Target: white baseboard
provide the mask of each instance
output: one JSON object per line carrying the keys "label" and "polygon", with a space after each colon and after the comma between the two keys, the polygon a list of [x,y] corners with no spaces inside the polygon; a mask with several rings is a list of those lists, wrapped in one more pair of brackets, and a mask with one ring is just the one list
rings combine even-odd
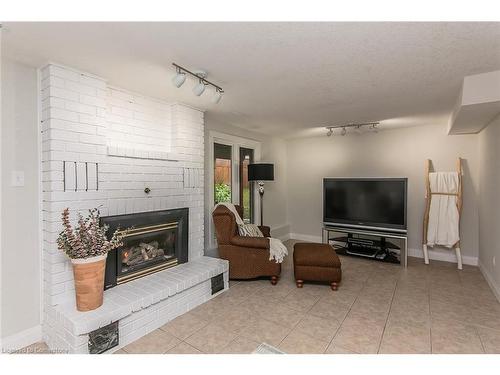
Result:
{"label": "white baseboard", "polygon": [[7,337],[0,339],[1,343],[1,347],[3,352],[9,352],[13,351],[18,350],[42,340],[42,328],[41,324]]}
{"label": "white baseboard", "polygon": [[288,240],[289,238],[289,224],[285,224],[281,225],[275,226],[271,228],[271,235],[276,238],[280,239],[282,241]]}
{"label": "white baseboard", "polygon": [[290,234],[291,233],[288,233],[282,236],[279,236],[278,239],[279,239],[283,242],[288,240],[291,239]]}
{"label": "white baseboard", "polygon": [[[431,260],[443,261],[453,263],[457,263],[457,259],[456,257],[455,250],[451,249],[443,251],[436,251],[429,248],[428,251],[429,255],[429,259]],[[462,263],[467,265],[478,266],[478,257],[468,256],[462,255]],[[418,249],[410,248],[408,251],[408,256],[419,258],[424,258],[422,249]]]}
{"label": "white baseboard", "polygon": [[494,279],[489,273],[486,268],[482,263],[483,262],[479,261],[479,268],[484,277],[494,294],[498,301],[500,302],[500,285],[497,285]]}
{"label": "white baseboard", "polygon": [[289,236],[290,239],[301,240],[299,241],[316,242],[322,242],[322,237],[320,236],[309,235],[297,233],[290,233]]}
{"label": "white baseboard", "polygon": [[[452,248],[448,251],[436,251],[432,249],[429,249],[429,256],[430,260],[447,261],[445,262],[457,263],[455,252]],[[302,241],[315,242],[322,242],[322,237],[320,236],[309,235],[297,233],[289,233],[289,239],[293,239]],[[478,257],[466,256],[462,255],[462,260],[463,264],[478,266]],[[408,251],[408,256],[420,258],[423,258],[423,249],[414,249],[410,248]]]}

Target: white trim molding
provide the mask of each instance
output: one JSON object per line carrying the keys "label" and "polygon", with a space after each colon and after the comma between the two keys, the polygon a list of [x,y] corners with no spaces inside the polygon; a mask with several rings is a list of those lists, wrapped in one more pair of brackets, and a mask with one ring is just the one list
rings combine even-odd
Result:
{"label": "white trim molding", "polygon": [[279,225],[271,227],[271,236],[280,239],[281,241],[285,241],[289,239],[290,239],[289,226],[289,224],[281,224],[283,225]]}
{"label": "white trim molding", "polygon": [[304,234],[296,233],[291,232],[288,237],[289,239],[300,240],[298,241],[316,242],[321,243],[322,241],[322,237],[320,236],[308,235]]}
{"label": "white trim molding", "polygon": [[[432,260],[443,261],[453,263],[457,263],[457,258],[455,253],[453,249],[446,251],[437,251],[429,249],[429,259]],[[462,255],[462,263],[468,265],[474,266],[478,266],[478,257]],[[424,258],[423,251],[422,249],[408,248],[408,256],[419,258]]]}
{"label": "white trim molding", "polygon": [[21,349],[42,340],[42,325],[38,325],[31,328],[22,331],[7,337],[1,339],[1,347],[3,353],[7,353]]}
{"label": "white trim molding", "polygon": [[[452,263],[456,263],[456,254],[452,251],[447,252],[443,251],[436,251],[429,249],[429,258],[432,260],[443,261]],[[290,233],[286,239],[293,239],[302,241],[315,242],[322,242],[322,237],[318,236],[296,233]],[[478,257],[462,255],[462,260],[463,264],[478,266]],[[422,249],[408,248],[408,256],[419,258],[423,258],[423,253]]]}
{"label": "white trim molding", "polygon": [[282,241],[283,242],[284,242],[291,239],[290,234],[291,233],[288,233],[282,236],[279,236],[278,239]]}
{"label": "white trim molding", "polygon": [[[254,150],[254,162],[261,162],[261,142],[248,138],[228,134],[213,130],[209,130],[208,135],[208,142],[209,146],[208,155],[208,170],[207,174],[208,180],[208,206],[204,208],[208,219],[206,223],[206,227],[208,239],[208,248],[213,248],[217,247],[214,234],[215,232],[213,221],[211,219],[214,197],[214,143],[218,143],[228,145],[232,147],[232,178],[232,203],[239,204],[239,194],[234,195],[234,192],[239,192],[239,173],[234,173],[234,170],[239,168],[239,151],[240,147],[250,148]],[[260,208],[257,191],[255,186],[253,186],[254,192],[254,218],[260,217]]]}
{"label": "white trim molding", "polygon": [[500,302],[500,285],[497,285],[494,279],[487,270],[487,268],[483,265],[481,261],[479,261],[479,268],[484,277],[494,294],[498,301]]}

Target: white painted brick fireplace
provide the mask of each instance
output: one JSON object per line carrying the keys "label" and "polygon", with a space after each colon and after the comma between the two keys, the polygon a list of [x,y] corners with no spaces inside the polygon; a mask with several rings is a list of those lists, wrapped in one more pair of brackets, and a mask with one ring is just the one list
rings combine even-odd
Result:
{"label": "white painted brick fireplace", "polygon": [[[56,64],[50,64],[41,69],[42,194],[43,243],[44,339],[51,348],[76,353],[86,353],[89,332],[119,319],[120,347],[159,327],[175,317],[211,298],[210,278],[223,272],[227,289],[227,262],[203,256],[204,231],[203,186],[204,151],[204,115],[202,111],[181,104],[164,102],[109,86],[105,79]],[[76,212],[98,207],[102,216],[189,207],[189,262],[105,291],[104,305],[95,311],[84,313],[76,312],[72,268],[65,255],[57,249],[56,240],[61,228],[61,211],[68,206],[75,219]],[[145,188],[149,188],[151,193],[145,194]]]}

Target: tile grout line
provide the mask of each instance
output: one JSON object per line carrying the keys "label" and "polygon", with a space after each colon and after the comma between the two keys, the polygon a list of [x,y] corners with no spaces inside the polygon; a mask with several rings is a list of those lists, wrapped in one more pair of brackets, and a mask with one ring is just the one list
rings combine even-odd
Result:
{"label": "tile grout line", "polygon": [[477,327],[473,326],[475,332],[479,339],[483,352],[483,354],[486,354],[486,350],[482,340],[481,335],[480,335],[478,330]]}
{"label": "tile grout line", "polygon": [[393,290],[391,301],[389,305],[389,309],[387,315],[384,325],[384,327],[380,339],[377,350],[377,354],[379,354],[383,338],[385,334],[385,331],[387,324],[394,299],[395,294],[398,284],[400,280],[401,274],[400,276],[396,282],[396,283]]}
{"label": "tile grout line", "polygon": [[[184,339],[182,339],[178,338],[183,342],[191,346],[205,354],[211,354],[205,352],[201,349],[187,342],[186,340],[191,337],[195,334],[214,322],[214,320],[207,321],[200,317],[198,317],[198,319],[203,320],[207,323],[202,327],[201,327],[190,334]],[[240,302],[236,303],[235,306],[238,306],[244,303],[244,301],[257,292],[260,289],[257,289],[257,290],[251,293]],[[205,302],[213,301],[216,297],[212,299],[209,299],[211,300]],[[240,284],[239,280],[235,285]],[[203,304],[198,305],[202,307]],[[229,287],[228,289],[227,293],[230,289]]]}
{"label": "tile grout line", "polygon": [[[265,302],[265,306],[269,303],[272,307],[273,300],[275,302],[283,303],[283,306],[289,309],[291,314],[293,310],[297,313],[298,321],[287,327],[291,327],[287,334],[282,338],[278,345],[279,347],[292,333],[292,332],[297,330],[297,327],[309,317],[313,317],[322,318],[322,316],[309,313],[316,306],[323,301],[326,301],[325,297],[327,293],[316,294],[316,290],[312,290],[311,297],[317,298],[315,302],[309,307],[304,310],[297,310],[297,307],[302,305],[299,297],[299,303],[295,308],[284,303],[287,297],[293,293],[296,289],[292,287],[288,290],[288,283],[285,283],[285,289],[277,292],[278,298],[272,295],[269,299],[263,300],[259,295],[271,288],[266,284],[257,284],[251,288],[247,289],[246,287],[238,288],[238,284],[242,282],[238,282],[231,285],[232,289],[236,288],[239,292],[236,292],[228,298],[224,298],[217,301],[218,303],[212,308],[205,310],[208,314],[199,316],[197,316],[200,320],[206,323],[202,327],[197,329],[185,338],[187,339],[206,327],[208,324],[217,324],[217,320],[229,311],[239,306],[243,308],[242,312],[255,310],[248,306],[252,301],[255,301],[261,300]],[[429,266],[426,266],[418,272],[422,272],[426,275],[425,280],[425,289],[427,293],[427,300],[429,305],[427,311],[428,315],[427,320],[429,327],[428,331],[429,335],[430,352],[433,352],[432,338],[433,336],[433,323],[432,315],[433,309],[431,305],[433,300],[431,291],[433,291],[433,276],[435,271],[438,278],[437,285],[436,293],[441,291],[441,288],[444,287],[443,291],[446,293],[446,287],[452,286],[452,284],[448,285],[444,277],[442,281],[440,277],[440,270],[432,270],[432,276],[430,272],[431,270]],[[348,298],[350,299],[354,297],[347,307],[342,318],[338,319],[337,322],[339,322],[338,326],[335,330],[332,338],[328,340],[326,348],[323,353],[331,346],[339,335],[340,330],[351,312],[353,312],[353,306],[360,301],[362,301],[362,294],[370,285],[370,278],[376,276],[380,273],[374,270],[364,270],[364,266],[360,268],[365,272],[368,271],[368,275],[362,283],[358,284],[360,287],[358,291],[354,293]],[[404,286],[404,281],[401,277],[401,272],[398,271],[399,275],[394,284],[390,302],[386,302],[385,306],[388,306],[388,310],[378,344],[378,348],[376,353],[380,353],[385,336],[385,333],[390,331],[386,329],[390,327],[389,320],[393,306],[395,309],[397,305],[394,304],[396,292],[398,294],[398,289]],[[474,328],[473,332],[478,338],[481,346],[481,350],[484,354],[486,351],[487,337],[481,337],[479,331],[483,325],[481,324],[472,323],[468,324]],[[241,334],[241,329],[235,330],[231,329],[229,331],[237,335],[232,339],[224,347],[232,346],[239,338],[247,338]],[[185,339],[180,339],[179,343],[168,350],[171,350],[177,347],[183,343],[197,350],[197,348],[185,341]],[[462,289],[465,283],[460,273],[456,282]],[[462,320],[456,319],[458,317],[454,316],[448,319],[452,322],[463,322]],[[319,341],[324,342],[324,340],[319,339],[311,334],[311,335],[304,332],[307,336]],[[211,315],[217,315],[213,320],[206,320],[206,318]],[[335,298],[335,296],[331,296],[334,302],[340,302],[342,298],[340,299]],[[363,277],[363,272],[361,272],[360,277],[354,277],[360,282]],[[356,264],[354,264],[350,267],[346,267],[346,269],[357,269]],[[131,354],[123,346],[122,349],[124,353]],[[243,326],[248,327],[246,320],[242,320]],[[293,305],[296,299],[292,299],[292,301],[287,301]],[[434,310],[437,308],[440,312],[439,306],[435,305]],[[340,345],[337,347],[346,349],[346,347]],[[290,275],[286,271],[287,280]],[[219,309],[221,313],[217,319],[217,317]],[[237,315],[243,315],[245,314],[238,313]],[[306,306],[312,301],[308,301]],[[320,353],[321,348],[319,348],[318,353]],[[166,332],[160,327],[161,331]],[[249,294],[246,290],[251,291]],[[229,288],[227,292],[231,292]],[[487,324],[490,325],[489,321]],[[165,352],[167,355],[168,351]]]}
{"label": "tile grout line", "polygon": [[[298,311],[290,307],[289,307],[290,309],[300,313],[301,313],[305,314],[303,316],[292,328],[280,342],[277,346],[281,345],[283,342],[290,334],[300,323],[305,317],[305,315],[321,300],[321,296],[308,310],[304,312]],[[285,297],[291,294],[294,290],[293,288]],[[287,306],[288,308],[288,305],[286,305]]]}
{"label": "tile grout line", "polygon": [[[235,305],[236,306],[242,306],[245,301],[251,296],[256,294],[262,289],[264,289],[264,286],[262,286],[256,290],[252,293],[251,293],[240,302]],[[229,346],[234,342],[240,338],[245,338],[245,339],[247,338],[240,333],[242,332],[232,332],[236,334],[236,337],[227,344],[223,349]]]}
{"label": "tile grout line", "polygon": [[[235,306],[240,306],[244,304],[250,297],[250,296],[255,295],[262,289],[264,289],[264,285],[261,286],[261,287],[251,293],[241,301],[235,304]],[[236,334],[236,337],[227,344],[224,348],[230,345],[239,338],[243,338],[248,339],[253,341],[253,340],[246,337],[240,332],[236,332],[232,331],[232,333]],[[270,297],[271,298],[276,300],[277,301],[281,302],[278,298]],[[287,294],[287,295],[292,292],[292,290]],[[262,317],[260,317],[263,319],[268,320]],[[268,321],[272,323],[274,322]]]}
{"label": "tile grout line", "polygon": [[[484,354],[486,353],[486,350],[482,339],[477,326],[475,324],[471,324],[479,340],[482,349]],[[462,269],[459,273],[458,271],[459,281],[461,288],[464,288],[463,280],[462,279],[463,275],[463,271]]]}
{"label": "tile grout line", "polygon": [[[428,297],[429,307],[428,311],[429,313],[429,331],[430,347],[430,351],[431,355],[433,353],[432,338],[432,318],[431,313],[432,315],[431,308],[431,292],[428,278],[426,276],[426,283],[427,289],[426,287]],[[426,273],[427,275],[427,270]]]}
{"label": "tile grout line", "polygon": [[363,283],[362,286],[362,287],[356,295],[356,297],[355,299],[350,306],[336,331],[333,337],[330,341],[325,351],[331,346],[333,342],[341,328],[344,322],[352,309],[352,308],[358,299],[362,291],[365,287],[369,278],[368,276]]}

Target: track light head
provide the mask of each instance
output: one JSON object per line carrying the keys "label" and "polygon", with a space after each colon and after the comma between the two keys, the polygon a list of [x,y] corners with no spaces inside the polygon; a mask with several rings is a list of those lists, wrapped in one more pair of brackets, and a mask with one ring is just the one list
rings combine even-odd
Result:
{"label": "track light head", "polygon": [[223,94],[223,91],[216,89],[216,91],[212,99],[212,101],[214,104],[218,104],[222,98]]}
{"label": "track light head", "polygon": [[205,84],[201,79],[198,84],[193,88],[193,93],[197,96],[201,96],[205,90]]}
{"label": "track light head", "polygon": [[186,74],[180,71],[178,71],[174,77],[172,79],[172,83],[178,88],[180,88],[184,83],[186,79]]}
{"label": "track light head", "polygon": [[342,136],[346,136],[348,133],[348,129],[352,129],[353,132],[359,135],[364,134],[363,130],[366,129],[371,132],[378,133],[379,127],[378,129],[379,122],[366,122],[364,123],[351,123],[342,125],[330,126],[325,127],[328,131],[326,135],[329,137],[333,135],[336,129],[341,129],[339,134]]}
{"label": "track light head", "polygon": [[215,104],[219,103],[222,98],[224,91],[221,87],[206,79],[207,75],[207,72],[203,70],[197,70],[191,71],[175,63],[172,63],[176,70],[176,75],[172,78],[172,82],[177,88],[181,87],[184,83],[188,74],[198,80],[199,83],[193,88],[193,93],[197,96],[201,96],[204,92],[207,86],[212,86],[215,90],[215,94],[212,100]]}

